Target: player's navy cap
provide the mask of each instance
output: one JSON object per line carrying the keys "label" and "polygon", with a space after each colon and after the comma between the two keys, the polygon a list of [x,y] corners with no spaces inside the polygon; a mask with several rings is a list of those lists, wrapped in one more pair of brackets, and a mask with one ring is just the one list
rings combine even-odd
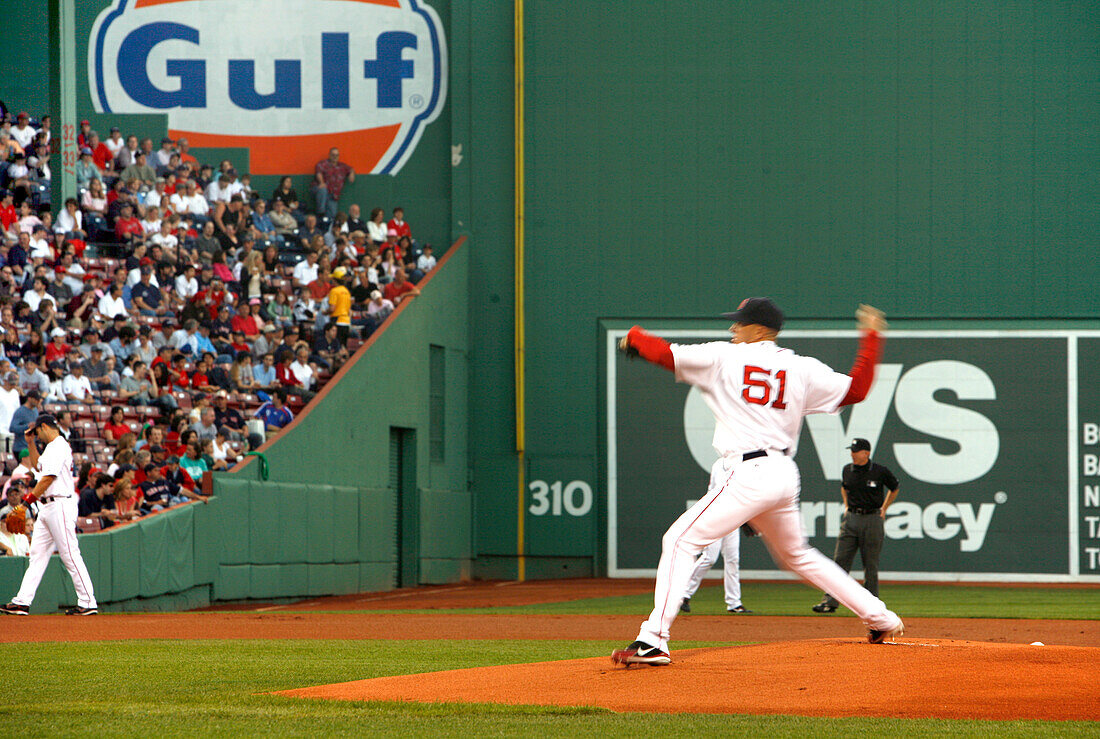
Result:
{"label": "player's navy cap", "polygon": [[784,317],[782,312],[771,299],[764,297],[754,297],[743,300],[735,312],[722,313],[722,317],[740,323],[761,325],[777,331],[781,329]]}
{"label": "player's navy cap", "polygon": [[36,430],[40,427],[45,425],[56,429],[59,428],[58,423],[54,415],[48,413],[44,413],[39,415],[33,424],[31,430]]}
{"label": "player's navy cap", "polygon": [[847,448],[852,451],[871,451],[871,444],[867,439],[859,438],[854,438],[851,443]]}

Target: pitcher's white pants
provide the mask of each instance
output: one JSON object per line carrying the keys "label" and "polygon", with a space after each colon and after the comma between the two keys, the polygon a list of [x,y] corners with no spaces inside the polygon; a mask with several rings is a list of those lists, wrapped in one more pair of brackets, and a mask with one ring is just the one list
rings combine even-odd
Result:
{"label": "pitcher's white pants", "polygon": [[831,560],[809,545],[803,533],[798,502],[800,478],[794,461],[778,452],[769,452],[767,456],[742,461],[740,455],[719,459],[712,468],[710,486],[706,495],[676,520],[663,537],[661,557],[656,576],[654,610],[642,625],[637,639],[667,651],[670,628],[678,613],[681,598],[695,567],[695,559],[705,546],[735,531],[748,520],[759,531],[773,558],[779,565],[794,572],[815,587],[831,594],[852,611],[870,628],[882,630],[896,628],[900,620],[883,602],[866,590]]}
{"label": "pitcher's white pants", "polygon": [[739,556],[740,530],[736,530],[705,547],[696,561],[695,567],[683,596],[685,598],[691,598],[700,586],[703,579],[721,554],[724,561],[724,590],[727,609],[739,607],[742,603],[739,573]]}
{"label": "pitcher's white pants", "polygon": [[91,580],[80,553],[75,527],[79,501],[73,496],[68,498],[54,500],[41,506],[33,531],[33,537],[29,554],[29,565],[23,578],[20,590],[12,602],[19,605],[30,606],[52,554],[57,551],[63,564],[70,575],[78,598],[78,605],[85,608],[96,608],[96,604]]}

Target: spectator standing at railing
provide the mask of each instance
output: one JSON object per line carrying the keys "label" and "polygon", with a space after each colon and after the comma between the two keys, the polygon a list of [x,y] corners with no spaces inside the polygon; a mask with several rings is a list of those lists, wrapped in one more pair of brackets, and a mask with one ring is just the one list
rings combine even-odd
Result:
{"label": "spectator standing at railing", "polygon": [[355,183],[355,170],[349,165],[339,161],[339,148],[333,147],[329,152],[328,158],[317,163],[313,185],[316,202],[316,209],[318,213],[333,218],[338,210],[338,202],[346,183]]}
{"label": "spectator standing at railing", "polygon": [[26,430],[32,426],[39,414],[39,409],[41,401],[41,394],[36,390],[31,390],[25,394],[23,404],[15,410],[11,420],[9,430],[14,436],[12,444],[12,451],[17,452],[21,449],[27,448],[27,442],[23,435]]}
{"label": "spectator standing at railing", "polygon": [[0,429],[5,433],[10,433],[9,429],[14,415],[21,404],[18,387],[18,374],[13,371],[6,372],[0,381]]}

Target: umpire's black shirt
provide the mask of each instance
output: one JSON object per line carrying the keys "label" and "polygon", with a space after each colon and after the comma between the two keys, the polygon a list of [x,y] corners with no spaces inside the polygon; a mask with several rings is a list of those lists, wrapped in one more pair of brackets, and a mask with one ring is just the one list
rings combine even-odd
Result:
{"label": "umpire's black shirt", "polygon": [[842,485],[848,492],[848,508],[877,509],[882,507],[887,492],[898,488],[898,480],[888,468],[870,461],[867,465],[859,466],[849,463],[842,470]]}

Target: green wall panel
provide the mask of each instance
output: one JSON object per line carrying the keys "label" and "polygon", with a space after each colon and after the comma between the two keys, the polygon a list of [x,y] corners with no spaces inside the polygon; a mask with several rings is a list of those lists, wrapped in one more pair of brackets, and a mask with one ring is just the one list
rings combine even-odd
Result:
{"label": "green wall panel", "polygon": [[464,493],[455,493],[443,490],[424,490],[420,498],[420,553],[422,558],[470,559],[471,554],[472,512],[469,497]]}
{"label": "green wall panel", "polygon": [[359,592],[360,567],[358,563],[340,563],[331,565],[332,573],[332,594],[337,595],[350,594]]}
{"label": "green wall panel", "polygon": [[335,496],[331,486],[323,485],[309,486],[304,502],[306,506],[306,530],[304,534],[306,545],[306,561],[310,563],[328,563],[333,561],[334,545],[334,516]]}
{"label": "green wall panel", "polygon": [[168,576],[169,562],[168,548],[170,539],[169,534],[168,519],[167,515],[158,515],[141,522],[141,526],[136,528],[140,533],[140,595],[147,598],[163,594],[168,591],[169,575]]}
{"label": "green wall panel", "polygon": [[308,594],[312,596],[347,594],[358,592],[359,588],[359,563],[335,564],[308,564]]}
{"label": "green wall panel", "polygon": [[223,564],[244,564],[250,562],[251,525],[250,520],[251,481],[226,475],[217,475],[215,480],[217,499],[217,513],[213,522],[215,532],[217,539],[218,563]]}
{"label": "green wall panel", "polygon": [[88,570],[97,602],[109,602],[113,600],[111,547],[113,541],[110,535],[106,533],[78,535],[78,542],[82,557]]}
{"label": "green wall panel", "polygon": [[224,495],[211,497],[207,502],[192,506],[194,527],[193,543],[194,579],[197,583],[213,583],[219,559],[219,528],[224,525],[223,513]]}
{"label": "green wall panel", "polygon": [[18,591],[29,560],[24,557],[0,557],[0,593],[5,602],[9,602],[15,596]]}
{"label": "green wall panel", "polygon": [[197,506],[189,505],[161,514],[166,517],[167,525],[166,550],[168,565],[168,581],[167,588],[169,592],[183,592],[191,589],[197,584],[194,551],[194,513]]}
{"label": "green wall panel", "polygon": [[395,562],[397,558],[396,541],[396,506],[394,492],[388,489],[364,490],[360,491],[359,556],[361,561],[370,562]]}
{"label": "green wall panel", "polygon": [[250,597],[251,589],[251,565],[224,565],[218,565],[213,584],[213,596],[215,600],[224,600],[228,601],[245,599]]}
{"label": "green wall panel", "polygon": [[307,574],[308,582],[307,593],[311,596],[319,596],[328,595],[333,592],[334,586],[335,565],[331,564],[319,564],[309,563],[307,566]]}
{"label": "green wall panel", "polygon": [[358,565],[359,580],[358,585],[359,592],[370,592],[390,590],[394,588],[397,575],[396,563],[364,562]]}
{"label": "green wall panel", "polygon": [[335,487],[333,495],[333,558],[335,562],[349,563],[358,561],[359,547],[359,490],[342,487]]}
{"label": "green wall panel", "polygon": [[281,507],[284,492],[277,486],[262,486],[256,485],[250,496],[247,521],[249,532],[249,561],[255,564],[275,564],[283,561],[283,551],[286,545],[283,539],[283,519],[288,518],[290,509]]}
{"label": "green wall panel", "polygon": [[138,524],[130,524],[113,530],[108,534],[112,537],[111,556],[112,578],[112,599],[116,601],[137,598],[141,593],[142,571],[141,573],[142,562],[141,558],[142,542],[141,528],[145,521]]}
{"label": "green wall panel", "polygon": [[308,565],[302,564],[255,565],[251,566],[251,575],[249,597],[254,599],[290,597],[308,593],[309,588]]}
{"label": "green wall panel", "polygon": [[59,558],[56,554],[51,557],[40,583],[30,608],[30,614],[52,614],[57,612],[59,606],[70,600],[75,601],[75,594],[71,596],[66,594],[66,583],[62,582],[62,577],[70,581],[67,587],[72,588],[70,579]]}

